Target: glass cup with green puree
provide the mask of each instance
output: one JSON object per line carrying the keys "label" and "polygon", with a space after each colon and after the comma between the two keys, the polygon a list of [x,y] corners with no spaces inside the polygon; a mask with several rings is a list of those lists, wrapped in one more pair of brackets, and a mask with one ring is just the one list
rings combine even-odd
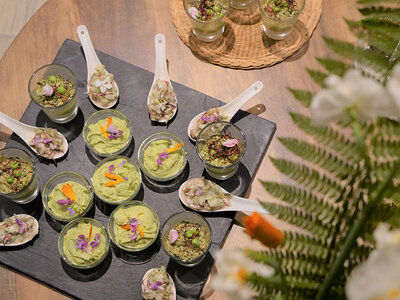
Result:
{"label": "glass cup with green puree", "polygon": [[227,122],[214,122],[204,127],[198,136],[196,143],[196,151],[199,157],[204,164],[208,174],[214,178],[220,180],[225,180],[233,176],[236,172],[246,150],[246,142],[244,134],[238,127],[231,123]]}
{"label": "glass cup with green puree", "polygon": [[83,131],[83,136],[85,144],[94,155],[98,157],[107,157],[111,155],[124,153],[123,152],[127,149],[131,142],[132,138],[132,127],[130,122],[126,115],[114,109],[105,109],[98,111],[89,117],[84,126]]}
{"label": "glass cup with green puree", "polygon": [[36,173],[36,167],[28,153],[20,149],[10,147],[0,150],[0,195],[12,200],[20,204],[24,204],[28,203],[36,198],[40,191],[39,177]]}
{"label": "glass cup with green puree", "polygon": [[64,262],[73,267],[80,269],[89,269],[101,264],[107,256],[110,246],[109,238],[105,228],[99,221],[91,218],[78,218],[68,223],[61,232],[58,239],[58,250]]}
{"label": "glass cup with green puree", "polygon": [[230,7],[240,10],[244,9],[250,5],[250,4],[254,2],[254,0],[230,0]]}
{"label": "glass cup with green puree", "polygon": [[229,7],[229,0],[183,0],[184,8],[190,20],[192,27],[192,31],[195,36],[200,40],[207,42],[211,42],[221,37],[225,29],[225,19],[228,13]]}
{"label": "glass cup with green puree", "polygon": [[286,38],[292,31],[299,16],[303,10],[305,4],[305,0],[257,0],[259,4],[260,9],[263,22],[263,30],[266,35],[271,38],[277,40],[281,40]]}
{"label": "glass cup with green puree", "polygon": [[48,214],[55,219],[62,222],[68,222],[74,219],[84,216],[92,208],[94,194],[89,182],[84,176],[74,172],[62,172],[52,177],[46,184],[43,190],[42,197],[42,202],[45,209]]}
{"label": "glass cup with green puree", "polygon": [[157,181],[164,182],[172,180],[178,177],[184,170],[187,163],[187,152],[184,143],[176,136],[167,132],[160,132],[152,135],[145,139],[140,146],[138,152],[138,159],[140,168],[145,175],[150,179]]}
{"label": "glass cup with green puree", "polygon": [[161,235],[162,245],[165,252],[174,260],[178,263],[186,267],[190,267],[198,265],[203,260],[207,253],[211,244],[212,238],[212,234],[211,227],[207,220],[197,213],[191,212],[184,212],[173,215],[167,219],[163,227]]}
{"label": "glass cup with green puree", "polygon": [[158,237],[160,226],[159,217],[153,208],[147,204],[141,201],[131,200],[120,205],[114,210],[110,216],[108,224],[108,232],[113,243],[122,250],[130,252],[137,252],[142,251],[151,246]]}
{"label": "glass cup with green puree", "polygon": [[126,201],[128,201],[134,198],[140,190],[142,179],[140,170],[136,164],[132,159],[123,156],[113,155],[100,161],[96,166],[93,172],[91,179],[92,186],[97,197],[105,203],[113,205],[118,205]]}
{"label": "glass cup with green puree", "polygon": [[60,123],[66,123],[72,120],[77,115],[78,109],[77,84],[75,75],[69,68],[63,65],[55,64],[48,64],[38,69],[31,75],[28,86],[30,97],[46,114],[53,122]]}

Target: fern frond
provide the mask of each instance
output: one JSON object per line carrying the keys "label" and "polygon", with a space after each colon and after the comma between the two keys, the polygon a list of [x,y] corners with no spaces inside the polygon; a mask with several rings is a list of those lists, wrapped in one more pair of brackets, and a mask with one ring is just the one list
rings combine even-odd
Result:
{"label": "fern frond", "polygon": [[307,68],[306,69],[310,76],[314,81],[316,83],[320,86],[324,88],[326,87],[325,83],[325,79],[329,76],[325,73],[320,71]]}
{"label": "fern frond", "polygon": [[378,54],[370,50],[357,47],[350,43],[326,37],[323,38],[327,44],[333,51],[342,56],[355,61],[359,61],[360,63],[373,69],[377,72],[385,76],[389,75],[391,68],[387,59],[381,55]]}
{"label": "fern frond", "polygon": [[327,70],[330,72],[339,76],[343,76],[347,70],[351,68],[351,66],[340,61],[328,58],[316,58],[319,63]]}
{"label": "fern frond", "polygon": [[329,127],[322,127],[316,126],[311,123],[311,119],[300,114],[290,113],[290,115],[294,123],[302,130],[316,139],[320,143],[331,148],[343,156],[348,159],[354,159],[356,162],[360,155],[358,150],[356,144],[348,139],[343,135],[336,130]]}
{"label": "fern frond", "polygon": [[337,156],[324,150],[323,148],[310,144],[310,143],[293,138],[279,138],[279,141],[289,150],[293,153],[307,161],[309,161],[317,165],[338,177],[343,178],[348,176],[355,171],[355,167],[356,167],[352,161],[347,162],[341,159]]}
{"label": "fern frond", "polygon": [[313,95],[314,94],[309,91],[294,89],[288,88],[288,89],[296,99],[300,101],[305,107],[309,107],[312,101]]}
{"label": "fern frond", "polygon": [[374,18],[368,18],[360,21],[363,27],[369,31],[373,33],[379,34],[390,37],[394,40],[400,40],[400,35],[399,24],[395,24],[389,21],[381,20]]}
{"label": "fern frond", "polygon": [[358,0],[357,3],[363,5],[380,5],[386,3],[392,3],[399,4],[400,6],[400,0]]}
{"label": "fern frond", "polygon": [[315,257],[319,257],[322,259],[326,259],[327,255],[329,251],[329,243],[325,240],[299,233],[291,232],[285,232],[285,238],[283,244],[279,247],[284,251],[289,252],[298,253]]}
{"label": "fern frond", "polygon": [[367,7],[359,9],[360,13],[365,16],[370,16],[383,20],[388,20],[394,22],[399,22],[400,20],[400,8],[396,9],[392,9],[383,7],[377,7],[371,6],[373,7]]}
{"label": "fern frond", "polygon": [[278,198],[292,205],[293,206],[297,206],[302,208],[306,211],[310,213],[314,213],[320,221],[325,223],[332,222],[340,210],[331,204],[304,190],[293,186],[272,182],[261,181],[262,184],[269,193],[276,198]]}

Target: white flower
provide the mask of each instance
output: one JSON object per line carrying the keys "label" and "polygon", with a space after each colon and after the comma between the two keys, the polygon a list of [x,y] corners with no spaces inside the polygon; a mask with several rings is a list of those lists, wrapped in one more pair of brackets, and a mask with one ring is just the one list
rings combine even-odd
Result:
{"label": "white flower", "polygon": [[353,107],[357,113],[357,118],[361,121],[375,119],[379,116],[384,117],[390,117],[399,115],[398,110],[392,98],[383,86],[373,79],[362,76],[361,71],[353,69],[347,71],[343,78],[331,74],[325,81],[327,87],[315,95],[311,104],[312,121],[317,125],[325,125],[332,121],[349,120],[348,108]]}
{"label": "white flower", "polygon": [[46,84],[46,85],[42,87],[42,90],[41,95],[47,96],[51,96],[53,94],[54,90],[49,84]]}
{"label": "white flower", "polygon": [[102,81],[99,80],[95,80],[93,84],[94,84],[95,87],[99,87],[101,92],[104,93],[109,89],[113,88],[112,87],[112,84],[107,82],[109,81],[106,79]]}
{"label": "white flower", "polygon": [[199,13],[198,9],[195,7],[189,7],[188,10],[189,15],[190,15],[194,18],[196,19],[198,17]]}
{"label": "white flower", "polygon": [[267,265],[261,263],[257,263],[245,255],[244,250],[240,249],[235,249],[218,252],[216,258],[216,266],[219,274],[212,278],[211,285],[215,290],[221,290],[227,292],[232,299],[245,300],[250,299],[257,294],[246,284],[246,279],[250,274],[254,272],[263,277],[271,277],[274,273],[274,269]]}
{"label": "white flower", "polygon": [[394,100],[398,108],[400,109],[400,63],[397,63],[395,67],[393,68],[391,76],[387,83],[387,88],[389,92]]}
{"label": "white flower", "polygon": [[380,224],[374,232],[374,235],[377,245],[376,249],[372,251],[367,260],[361,265],[355,268],[348,279],[346,285],[346,295],[349,300],[400,300],[400,230],[389,230],[387,225]]}

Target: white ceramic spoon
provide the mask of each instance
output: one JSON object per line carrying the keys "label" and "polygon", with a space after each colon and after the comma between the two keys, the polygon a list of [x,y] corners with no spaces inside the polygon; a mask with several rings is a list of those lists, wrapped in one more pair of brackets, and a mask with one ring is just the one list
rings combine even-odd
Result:
{"label": "white ceramic spoon", "polygon": [[233,195],[229,193],[221,187],[219,187],[223,192],[231,195],[231,200],[230,198],[231,206],[226,206],[220,209],[213,210],[197,209],[193,208],[188,204],[188,200],[183,191],[185,189],[185,185],[192,179],[185,182],[180,186],[179,193],[179,197],[181,202],[187,207],[193,210],[201,212],[211,212],[209,213],[216,212],[232,211],[253,212],[258,212],[264,214],[271,214],[257,201],[248,199]]}
{"label": "white ceramic spoon", "polygon": [[[236,98],[230,102],[218,108],[220,112],[228,117],[230,122],[232,118],[243,105],[249,101],[249,100],[263,89],[263,85],[261,81],[256,81],[246,90]],[[191,140],[195,142],[196,140],[192,138],[190,132],[196,125],[197,120],[206,112],[202,112],[194,117],[190,122],[188,126],[188,135]]]}
{"label": "white ceramic spoon", "polygon": [[[173,293],[169,298],[168,300],[175,300],[176,298],[176,288],[173,280],[171,276],[167,273],[167,275],[171,283],[173,289]],[[148,270],[143,277],[142,282],[142,287],[143,285],[143,284],[147,284],[147,281],[151,271],[157,268],[153,268]],[[142,289],[143,291],[143,286]]]}
{"label": "white ceramic spoon", "polygon": [[[33,151],[39,155],[36,151],[36,149],[31,146],[29,143],[35,135],[34,129],[47,129],[43,128],[27,125],[16,120],[8,116],[1,112],[0,113],[0,123],[7,127],[20,137]],[[65,137],[58,131],[59,136],[63,139],[63,143],[64,147],[62,152],[59,153],[53,158],[56,159],[60,158],[66,154],[68,150],[68,143]],[[49,158],[44,156],[42,157]]]}
{"label": "white ceramic spoon", "polygon": [[34,220],[33,221],[33,225],[32,229],[27,232],[23,233],[22,240],[18,239],[12,243],[3,244],[1,240],[0,242],[0,246],[8,247],[11,246],[17,246],[22,245],[30,241],[38,234],[39,230],[39,224],[37,220],[33,217],[29,215],[25,214],[19,214],[11,217],[9,218],[13,218],[17,217],[17,218],[22,221],[28,219]]}
{"label": "white ceramic spoon", "polygon": [[[150,89],[147,101],[148,106],[151,102],[150,97],[154,86],[156,85],[157,80],[168,81],[172,91],[173,89],[168,73],[166,60],[165,41],[165,36],[162,34],[157,34],[155,37],[155,57],[156,62],[155,67],[155,73],[152,85]],[[157,122],[166,123],[175,116],[177,110],[177,106],[176,106],[171,117],[167,119],[161,120],[152,120]],[[176,101],[176,94],[175,99]]]}
{"label": "white ceramic spoon", "polygon": [[[84,52],[87,64],[87,81],[88,83],[93,73],[95,73],[95,68],[101,64],[101,63],[95,51],[92,43],[87,29],[85,25],[79,25],[77,28],[77,32]],[[108,103],[108,105],[104,106],[97,102],[92,99],[89,94],[89,98],[94,105],[101,109],[110,108],[115,105],[118,100],[119,96],[119,89],[114,79],[113,83],[114,87],[117,91],[118,97],[113,101]],[[89,87],[87,84],[87,89],[89,92]]]}

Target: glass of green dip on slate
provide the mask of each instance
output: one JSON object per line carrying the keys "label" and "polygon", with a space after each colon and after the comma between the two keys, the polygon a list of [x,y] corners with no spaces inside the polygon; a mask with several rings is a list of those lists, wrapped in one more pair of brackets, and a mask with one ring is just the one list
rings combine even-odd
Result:
{"label": "glass of green dip on slate", "polygon": [[261,12],[261,16],[263,21],[263,30],[266,35],[271,38],[277,40],[282,40],[286,38],[292,31],[299,16],[302,12],[305,5],[305,0],[258,0],[259,6]]}
{"label": "glass of green dip on slate", "polygon": [[162,246],[165,252],[174,260],[178,263],[186,267],[190,267],[198,265],[205,257],[211,245],[212,237],[212,233],[210,225],[207,220],[197,213],[187,211],[181,213],[175,214],[166,220],[161,233]]}
{"label": "glass of green dip on slate", "polygon": [[250,5],[250,4],[254,2],[254,0],[230,0],[230,7],[240,10],[244,9]]}
{"label": "glass of green dip on slate", "polygon": [[125,156],[113,155],[100,161],[96,166],[92,174],[91,179],[92,186],[97,197],[106,203],[113,205],[118,205],[126,201],[133,199],[138,193],[141,187],[142,179],[141,173],[139,168],[133,160]]}
{"label": "glass of green dip on slate", "polygon": [[92,207],[94,194],[90,184],[84,176],[74,172],[62,172],[52,177],[46,184],[42,193],[42,202],[45,209],[48,214],[55,219],[62,222],[68,222],[74,219],[84,216]]}
{"label": "glass of green dip on slate", "polygon": [[214,178],[220,180],[225,180],[233,176],[236,172],[246,150],[246,142],[244,134],[238,127],[231,123],[220,121],[218,122],[214,122],[209,124],[200,131],[196,143],[196,151],[201,161],[204,163],[207,173]]}
{"label": "glass of green dip on slate", "polygon": [[78,218],[68,223],[62,230],[58,238],[58,249],[62,259],[70,266],[80,269],[90,269],[100,264],[106,257],[109,251],[110,243],[108,235],[103,225],[97,220],[90,218]]}
{"label": "glass of green dip on slate", "polygon": [[28,203],[36,198],[40,191],[39,182],[39,178],[36,173],[36,167],[28,153],[21,149],[9,147],[0,150],[0,195],[12,200],[20,204],[24,204]]}
{"label": "glass of green dip on slate", "polygon": [[63,65],[55,64],[49,64],[41,67],[32,74],[29,81],[28,88],[31,99],[40,107],[53,122],[60,123],[66,123],[74,119],[77,114],[78,110],[77,84],[75,75],[69,68]]}
{"label": "glass of green dip on slate", "polygon": [[225,28],[225,19],[228,13],[229,9],[229,0],[183,0],[184,8],[190,20],[192,27],[192,32],[199,40],[207,42],[211,42],[221,37],[224,32]]}

